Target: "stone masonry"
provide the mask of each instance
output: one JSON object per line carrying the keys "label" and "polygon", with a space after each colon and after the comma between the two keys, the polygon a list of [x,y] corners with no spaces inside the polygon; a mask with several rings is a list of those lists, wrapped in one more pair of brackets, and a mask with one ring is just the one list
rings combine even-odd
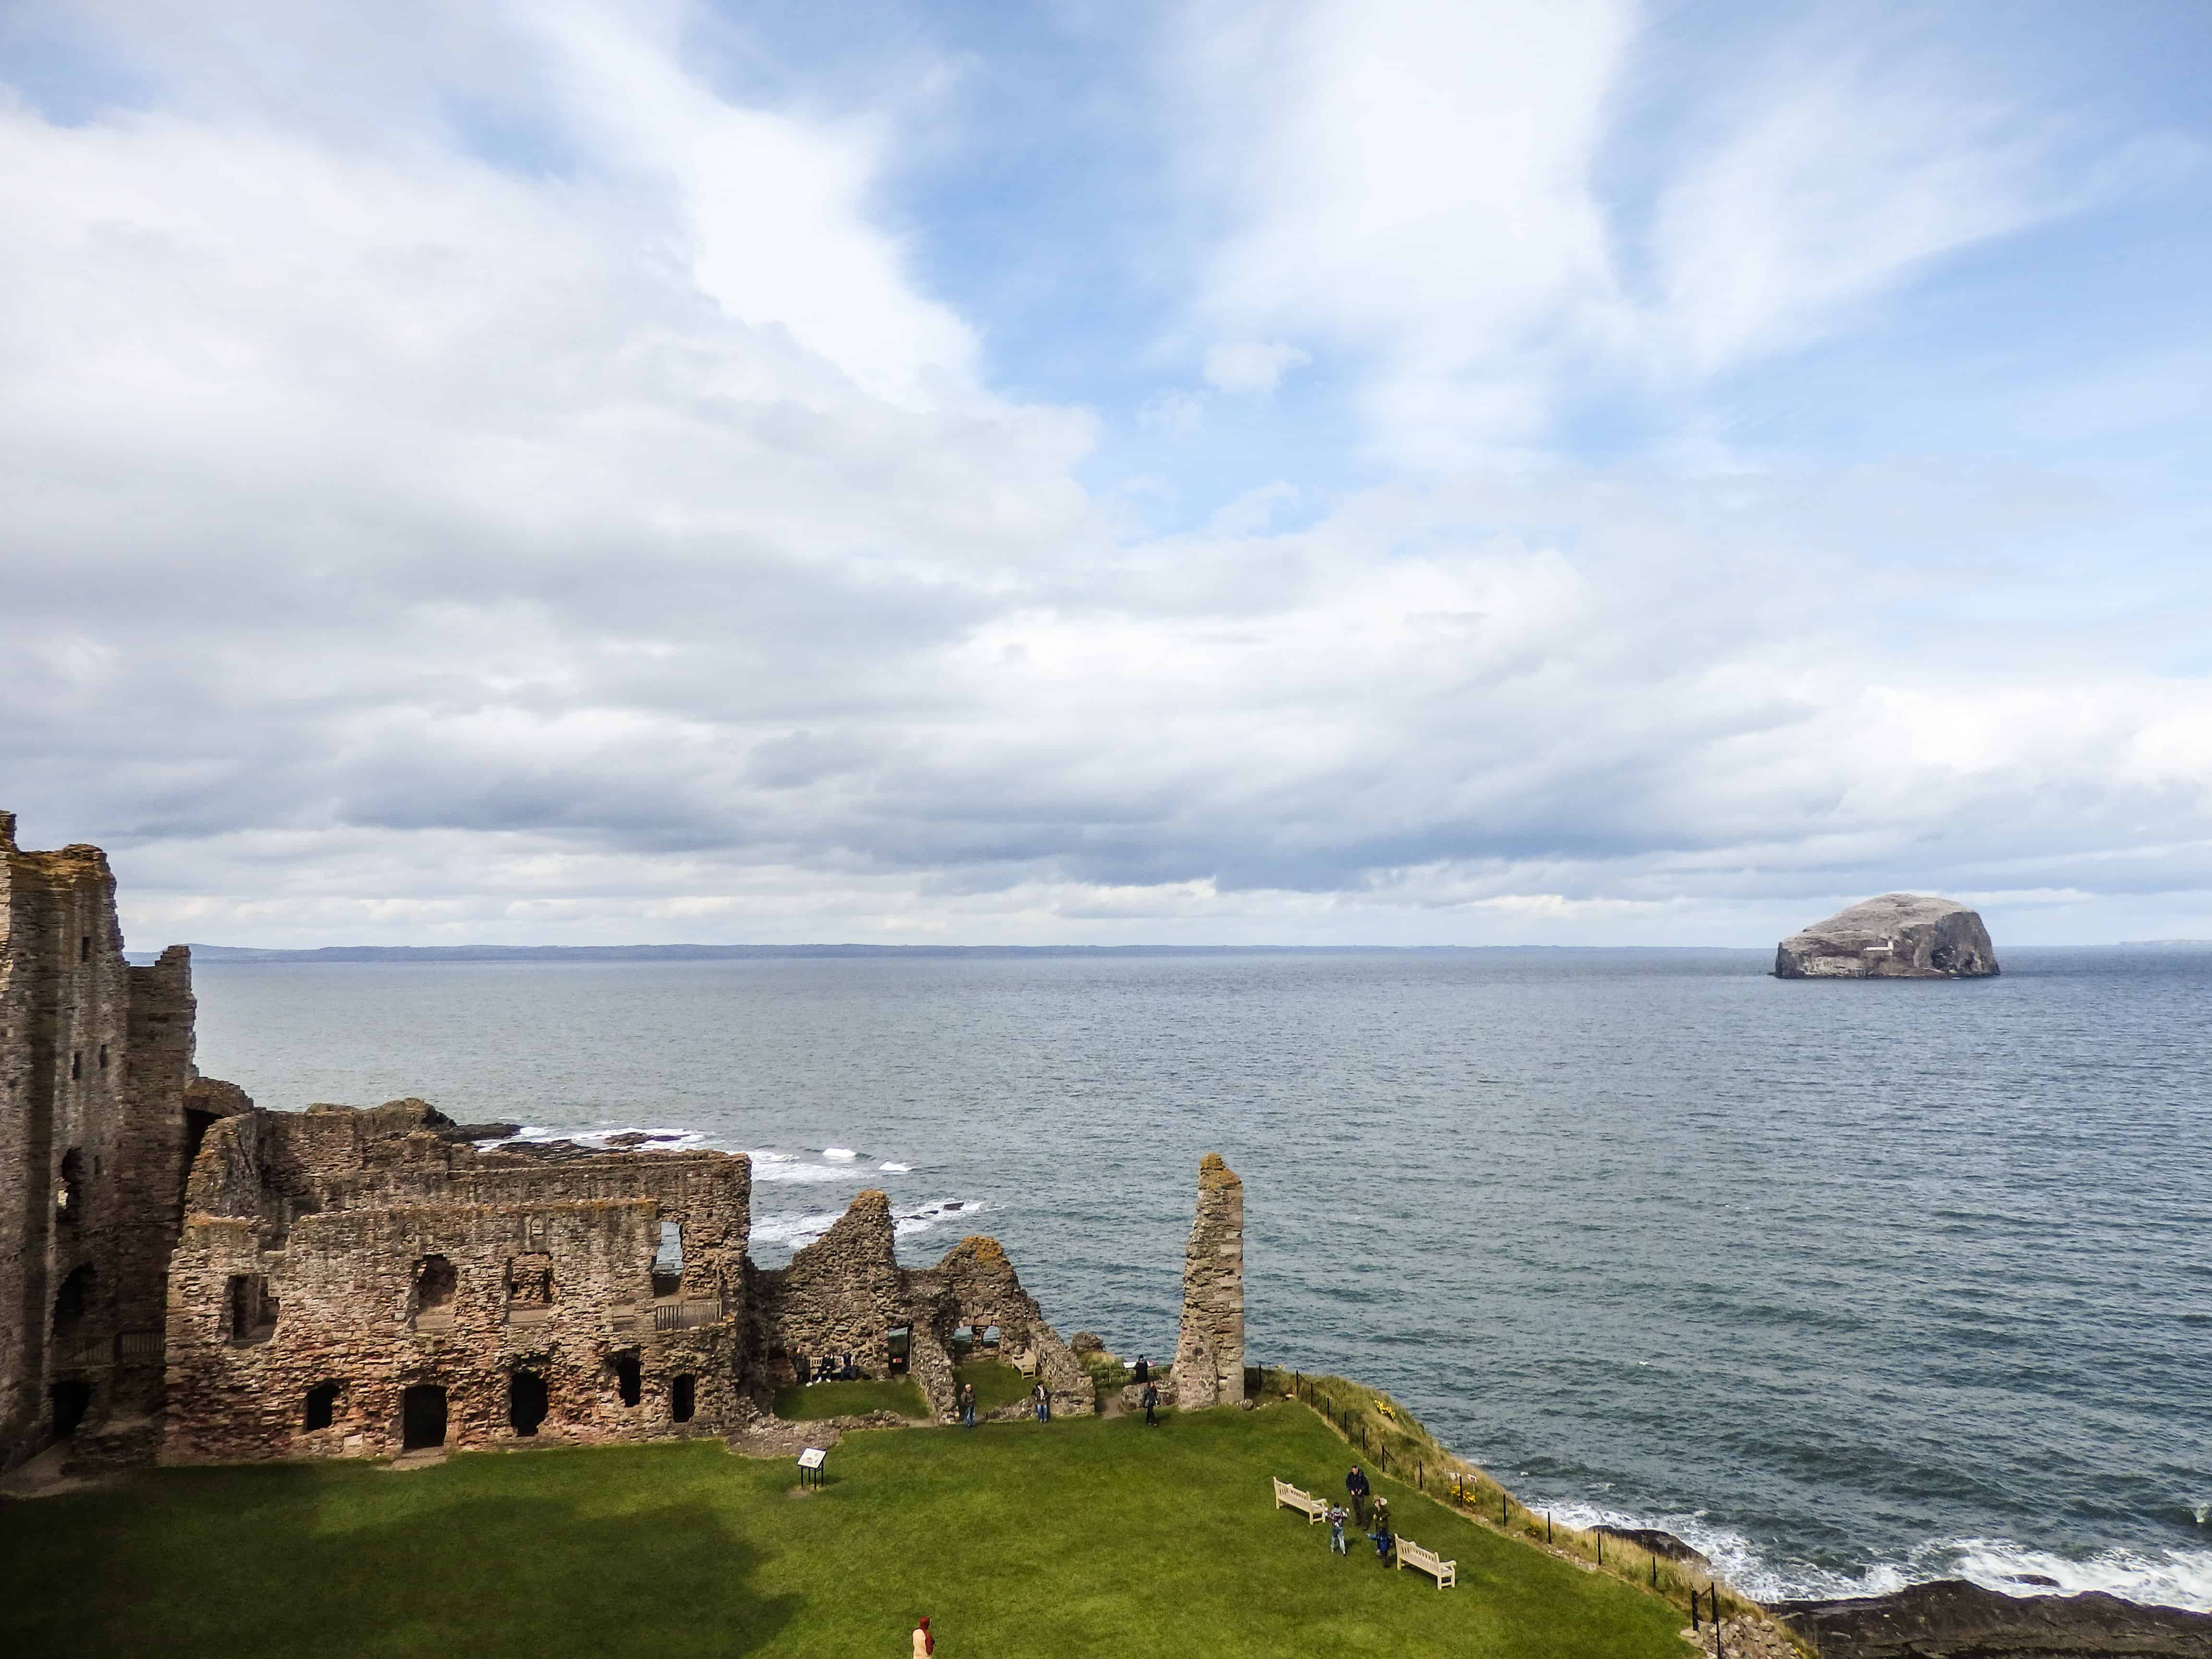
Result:
{"label": "stone masonry", "polygon": [[64,1431],[88,1447],[104,1436],[123,1455],[150,1454],[163,1381],[161,1334],[167,1261],[180,1222],[184,1174],[200,1135],[228,1103],[222,1085],[198,1084],[192,1063],[193,1006],[187,952],[174,947],[148,968],[126,964],[106,855],[89,845],[37,853],[16,846],[15,814],[0,811],[0,1468],[12,1467]]}
{"label": "stone masonry", "polygon": [[1171,1381],[1176,1406],[1188,1410],[1244,1401],[1243,1194],[1242,1182],[1218,1154],[1208,1153],[1200,1162],[1196,1212],[1187,1249],[1182,1320]]}
{"label": "stone masonry", "polygon": [[216,1124],[194,1168],[169,1281],[168,1401],[162,1460],[179,1462],[340,1454],[389,1455],[412,1445],[602,1443],[721,1433],[752,1418],[744,1251],[749,1219],[750,1161],[712,1152],[611,1153],[561,1158],[475,1147],[444,1132],[453,1127],[422,1101],[408,1099],[366,1111],[319,1104],[298,1114],[255,1111]]}
{"label": "stone masonry", "polygon": [[957,1415],[951,1352],[956,1330],[998,1328],[1000,1356],[1044,1380],[1056,1414],[1088,1415],[1097,1408],[1089,1376],[1021,1285],[1009,1258],[996,1240],[979,1235],[963,1238],[931,1269],[903,1269],[895,1261],[896,1227],[886,1194],[871,1189],[858,1194],[846,1213],[823,1237],[797,1252],[786,1269],[752,1271],[763,1364],[769,1382],[780,1385],[799,1380],[799,1369],[818,1356],[852,1353],[860,1370],[879,1377],[890,1370],[889,1333],[903,1328],[908,1334],[908,1369],[938,1420],[951,1423]]}

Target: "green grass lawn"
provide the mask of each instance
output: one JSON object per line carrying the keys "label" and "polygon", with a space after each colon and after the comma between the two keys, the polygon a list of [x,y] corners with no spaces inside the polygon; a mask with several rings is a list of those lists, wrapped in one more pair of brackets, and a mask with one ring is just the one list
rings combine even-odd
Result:
{"label": "green grass lawn", "polygon": [[974,1386],[978,1412],[985,1412],[1027,1399],[1035,1381],[1012,1366],[994,1360],[975,1360],[958,1364],[954,1369],[956,1391],[963,1382]]}
{"label": "green grass lawn", "polygon": [[859,1415],[878,1411],[891,1411],[913,1419],[927,1419],[930,1411],[919,1387],[910,1377],[820,1382],[792,1386],[777,1391],[774,1402],[775,1414],[787,1420],[816,1420],[843,1415]]}
{"label": "green grass lawn", "polygon": [[1440,1593],[1420,1574],[1384,1571],[1362,1540],[1348,1560],[1328,1555],[1325,1529],[1271,1507],[1271,1474],[1322,1492],[1337,1489],[1348,1460],[1345,1446],[1301,1406],[1173,1416],[1150,1431],[1135,1418],[863,1432],[831,1450],[823,1490],[795,1498],[793,1465],[731,1457],[718,1443],[468,1455],[410,1474],[349,1462],[148,1471],[114,1491],[0,1504],[0,1653],[166,1656],[562,1659],[564,1656],[881,1656],[902,1659],[915,1615],[932,1613],[944,1659],[1124,1659],[1136,1654],[1428,1656],[1680,1659],[1680,1617],[1656,1598],[1500,1537],[1385,1481],[1401,1530],[1459,1560],[1460,1589]]}

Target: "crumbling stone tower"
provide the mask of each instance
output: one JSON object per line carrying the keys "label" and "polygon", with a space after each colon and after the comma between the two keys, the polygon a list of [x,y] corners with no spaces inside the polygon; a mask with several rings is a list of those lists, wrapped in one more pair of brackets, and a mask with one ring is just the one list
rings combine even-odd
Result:
{"label": "crumbling stone tower", "polygon": [[1200,1161],[1196,1212],[1187,1249],[1181,1328],[1171,1379],[1176,1406],[1187,1410],[1244,1401],[1243,1198],[1242,1182],[1218,1154],[1209,1153]]}
{"label": "crumbling stone tower", "polygon": [[165,1269],[180,1224],[184,1176],[198,1139],[222,1109],[201,1111],[192,1060],[193,1001],[187,952],[173,946],[149,968],[126,964],[106,855],[86,844],[39,853],[16,847],[15,814],[0,811],[0,1468],[22,1461],[59,1433],[118,1440],[106,1449],[128,1453],[133,1434],[150,1446],[162,1383]]}

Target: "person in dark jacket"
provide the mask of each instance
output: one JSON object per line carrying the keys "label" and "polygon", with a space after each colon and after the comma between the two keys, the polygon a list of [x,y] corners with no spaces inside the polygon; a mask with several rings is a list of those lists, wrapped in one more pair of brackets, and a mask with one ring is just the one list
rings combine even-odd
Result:
{"label": "person in dark jacket", "polygon": [[1146,1426],[1157,1426],[1157,1407],[1159,1402],[1159,1395],[1157,1386],[1147,1381],[1140,1398],[1146,1412]]}
{"label": "person in dark jacket", "polygon": [[1346,1489],[1352,1498],[1355,1520],[1364,1529],[1367,1521],[1368,1503],[1371,1487],[1368,1479],[1358,1466],[1353,1465],[1345,1480]]}
{"label": "person in dark jacket", "polygon": [[1387,1502],[1377,1499],[1375,1514],[1375,1530],[1368,1534],[1376,1546],[1379,1561],[1386,1566],[1392,1565],[1395,1538],[1391,1529]]}
{"label": "person in dark jacket", "polygon": [[1145,1356],[1140,1354],[1136,1360],[1133,1373],[1134,1381],[1139,1383],[1147,1383],[1150,1379],[1150,1370],[1148,1359]]}

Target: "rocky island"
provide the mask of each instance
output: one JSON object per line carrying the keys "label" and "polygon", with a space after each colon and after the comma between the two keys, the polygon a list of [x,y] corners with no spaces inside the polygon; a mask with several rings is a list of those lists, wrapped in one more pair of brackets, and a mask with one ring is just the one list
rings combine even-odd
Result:
{"label": "rocky island", "polygon": [[1956,902],[1930,896],[1890,892],[1855,904],[1784,939],[1778,947],[1774,973],[1778,978],[1963,978],[1996,975],[2000,970],[1988,933],[1978,914]]}

